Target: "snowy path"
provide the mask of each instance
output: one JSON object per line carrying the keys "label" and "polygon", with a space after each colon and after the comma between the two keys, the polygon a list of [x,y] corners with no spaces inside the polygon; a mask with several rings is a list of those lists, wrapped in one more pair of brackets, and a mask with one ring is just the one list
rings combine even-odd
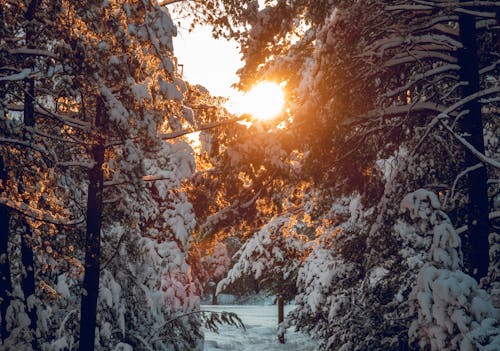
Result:
{"label": "snowy path", "polygon": [[[285,336],[286,340],[286,344],[282,345],[277,340],[276,334],[277,324],[277,306],[230,305],[213,306],[211,305],[202,305],[201,310],[220,311],[224,311],[237,313],[244,323],[246,327],[246,331],[232,326],[221,326],[218,334],[205,330],[205,351],[217,351],[221,350],[236,351],[313,351],[316,344],[306,336],[288,329]],[[285,314],[295,307],[293,306],[285,306]]]}

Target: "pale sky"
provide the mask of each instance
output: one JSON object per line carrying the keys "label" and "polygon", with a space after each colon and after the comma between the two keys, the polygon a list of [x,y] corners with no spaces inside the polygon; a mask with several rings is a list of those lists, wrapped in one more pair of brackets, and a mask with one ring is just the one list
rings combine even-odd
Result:
{"label": "pale sky", "polygon": [[178,59],[178,63],[183,65],[184,79],[191,84],[200,84],[209,90],[212,95],[228,97],[234,95],[234,91],[230,86],[238,80],[236,72],[243,64],[240,60],[239,49],[234,41],[230,42],[224,39],[217,40],[213,38],[209,27],[197,27],[191,34],[186,28],[178,27],[178,35],[174,39],[174,54]]}
{"label": "pale sky", "polygon": [[265,85],[244,94],[230,87],[239,80],[236,73],[239,68],[243,66],[239,49],[235,41],[228,41],[224,39],[213,39],[210,26],[198,26],[191,32],[187,29],[189,24],[182,25],[188,20],[177,18],[173,16],[174,23],[181,22],[177,36],[173,39],[174,53],[178,60],[178,64],[183,64],[183,79],[192,85],[199,84],[207,88],[212,96],[223,96],[230,99],[223,105],[231,112],[238,115],[249,113],[262,119],[270,118],[282,109],[284,101],[283,93],[280,88]]}

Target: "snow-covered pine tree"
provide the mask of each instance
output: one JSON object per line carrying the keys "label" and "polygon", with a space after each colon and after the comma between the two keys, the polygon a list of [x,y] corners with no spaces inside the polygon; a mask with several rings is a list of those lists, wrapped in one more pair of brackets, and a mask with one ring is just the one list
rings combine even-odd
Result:
{"label": "snow-covered pine tree", "polygon": [[307,254],[307,237],[298,233],[297,226],[301,226],[298,221],[300,216],[289,214],[274,218],[258,232],[245,242],[236,254],[237,261],[229,271],[225,278],[218,283],[217,294],[244,275],[252,276],[259,281],[264,289],[282,297],[286,300],[293,298],[294,293],[295,277],[302,260]]}
{"label": "snow-covered pine tree", "polygon": [[[179,310],[194,309],[197,300],[189,290],[189,270],[183,253],[189,245],[191,219],[185,199],[173,197],[179,182],[177,175],[185,176],[190,163],[190,148],[185,146],[185,152],[177,153],[175,147],[161,141],[160,136],[170,131],[177,132],[182,125],[183,111],[181,103],[184,85],[176,76],[171,37],[176,33],[168,12],[155,1],[127,2],[109,2],[103,5],[90,3],[68,6],[71,20],[78,24],[71,28],[71,35],[83,57],[80,70],[74,67],[84,91],[87,116],[94,129],[91,139],[93,144],[94,161],[88,191],[87,240],[84,288],[87,292],[82,300],[82,310],[80,350],[93,349],[95,336],[97,341],[96,347],[112,348],[125,346],[167,349],[174,343],[195,343],[189,324],[181,324],[182,337],[177,341],[164,334],[155,336],[167,316]],[[147,237],[151,219],[159,227],[155,250],[165,251],[160,256],[163,260],[171,260],[171,265],[161,268],[165,264],[157,261],[153,269],[145,270],[150,252],[142,246],[141,236]],[[169,167],[181,169],[163,176],[146,173],[144,161],[147,155],[155,152],[172,154],[162,156],[172,160]],[[176,208],[173,212],[159,208],[151,189],[143,181],[169,184],[166,208]],[[125,284],[138,285],[137,296],[128,291]],[[108,264],[102,272],[98,263],[103,258]],[[161,215],[166,224],[161,224],[156,213]],[[155,313],[149,314],[146,308],[152,308]],[[128,264],[118,264],[123,258]],[[172,289],[177,289],[174,295],[170,295]],[[98,299],[98,291],[104,293]],[[102,239],[99,229],[102,225]],[[168,259],[169,249],[172,258]],[[177,297],[182,299],[180,306]]]}
{"label": "snow-covered pine tree", "polygon": [[487,292],[479,287],[477,282],[473,278],[462,271],[462,261],[460,247],[461,241],[449,218],[441,209],[441,205],[436,195],[428,190],[420,189],[404,197],[401,206],[402,210],[408,212],[411,218],[415,223],[410,231],[402,232],[402,235],[421,235],[420,240],[426,240],[426,236],[430,235],[432,240],[427,257],[418,275],[416,284],[413,288],[410,297],[411,308],[419,315],[412,323],[409,330],[410,338],[422,349],[430,347],[431,350],[494,350],[500,345],[499,326],[499,310],[492,305],[491,299]]}
{"label": "snow-covered pine tree", "polygon": [[[35,217],[53,226],[37,247],[37,260],[43,269],[37,270],[37,279],[44,297],[37,330],[42,348],[57,350],[77,347],[79,340],[81,349],[126,349],[132,347],[162,349],[196,347],[199,323],[196,316],[175,318],[177,314],[196,309],[198,299],[190,285],[190,269],[185,260],[194,221],[190,205],[180,189],[180,181],[191,173],[193,168],[192,151],[186,143],[172,141],[164,142],[161,137],[175,134],[190,117],[181,102],[186,87],[176,74],[171,41],[175,28],[168,13],[155,1],[125,1],[72,3],[35,1],[15,4],[3,1],[1,15],[15,13],[20,19],[29,4],[40,6],[36,16],[51,17],[53,21],[43,27],[50,44],[36,53],[48,59],[36,61],[45,83],[35,101],[36,117],[42,121],[33,132],[39,139],[29,145],[54,164],[43,175],[43,184],[35,179],[24,179],[37,198],[30,200],[30,207],[18,206],[12,179],[2,193],[2,205]],[[16,127],[16,108],[10,102],[16,99],[16,89],[12,88],[30,73],[7,63],[2,68],[2,112],[2,124]],[[77,297],[85,245],[79,229],[65,226],[77,222],[87,210],[87,274],[84,304],[80,307]],[[22,140],[3,134],[11,129],[2,129],[2,149],[17,152],[15,145],[23,147]],[[79,335],[78,309],[88,313],[82,329],[90,334]],[[155,226],[158,239],[147,245],[148,229]],[[8,36],[2,36],[2,49],[13,50]],[[17,331],[8,345],[19,345],[21,335]],[[159,261],[151,262],[150,251],[161,252]],[[11,309],[17,320],[21,320],[20,308]],[[33,166],[33,159],[23,160],[22,165]],[[2,317],[2,324],[12,332],[16,326],[5,324]],[[19,266],[14,265],[13,276],[18,274]],[[128,285],[135,285],[138,289],[127,291]],[[37,234],[45,228],[36,224]],[[16,160],[10,157],[8,167]],[[101,251],[98,245],[102,233]],[[150,157],[148,169],[145,162]],[[97,330],[97,338],[91,335]]]}
{"label": "snow-covered pine tree", "polygon": [[[280,1],[266,4],[260,11],[230,18],[249,31],[238,33],[246,65],[240,72],[240,86],[249,86],[259,79],[285,80],[289,96],[293,101],[286,145],[303,156],[302,175],[314,179],[319,188],[333,196],[321,196],[317,202],[317,217],[336,218],[327,204],[344,194],[349,198],[360,192],[363,227],[348,232],[351,237],[336,234],[336,230],[328,230],[338,248],[325,255],[313,249],[311,257],[325,257],[325,266],[334,259],[342,266],[347,252],[354,253],[349,261],[360,262],[353,279],[342,286],[351,289],[336,290],[332,282],[326,296],[345,297],[342,326],[323,311],[331,311],[328,303],[318,308],[316,313],[299,315],[305,304],[301,304],[296,322],[324,341],[323,347],[333,349],[400,349],[408,347],[408,330],[411,320],[407,300],[419,267],[402,259],[401,254],[407,250],[427,251],[425,247],[404,241],[393,226],[397,223],[399,203],[408,191],[423,186],[440,192],[440,197],[449,199],[446,206],[455,225],[462,226],[465,218],[474,218],[466,211],[467,187],[462,187],[463,176],[484,166],[490,174],[498,174],[497,163],[490,155],[496,154],[497,142],[493,141],[485,151],[472,150],[457,128],[465,115],[468,102],[480,99],[485,116],[482,134],[490,135],[495,129],[496,97],[498,90],[495,74],[498,68],[493,53],[498,51],[494,27],[496,6],[490,3],[428,2],[399,2],[374,0],[354,3],[339,1]],[[457,30],[460,14],[473,14],[476,18],[479,63],[480,85],[477,95],[460,91],[463,60],[459,61],[464,43]],[[463,154],[473,151],[475,163],[456,161],[468,158]],[[491,200],[488,212],[494,217],[497,205]],[[249,1],[240,3],[241,13],[250,8]],[[497,193],[494,180],[489,185],[489,195]],[[307,285],[300,283],[299,290],[306,291]],[[463,249],[470,253],[471,247],[466,244]],[[314,296],[312,289],[303,297]],[[491,280],[485,280],[485,286],[491,286]],[[318,328],[309,329],[313,322]],[[232,2],[223,2],[230,8]]]}
{"label": "snow-covered pine tree", "polygon": [[[289,213],[272,219],[244,243],[235,255],[236,262],[224,278],[217,285],[216,295],[244,277],[249,276],[256,280],[264,291],[277,296],[278,316],[278,325],[284,321],[284,303],[288,302],[295,297],[297,274],[309,250],[307,244],[310,238],[299,233],[300,229],[307,226],[307,220],[299,213]],[[277,337],[281,343],[285,343],[284,330],[280,329]]]}
{"label": "snow-covered pine tree", "polygon": [[[70,224],[71,220],[56,200],[61,198],[52,175],[58,158],[51,148],[50,140],[56,137],[50,119],[58,119],[57,115],[51,115],[40,105],[50,86],[47,82],[51,74],[49,68],[53,69],[56,56],[52,51],[50,33],[52,26],[43,24],[44,17],[49,13],[57,13],[57,4],[35,1],[13,3],[7,2],[0,3],[2,18],[2,63],[0,85],[2,100],[2,109],[1,120],[2,128],[1,139],[4,175],[2,185],[2,205],[6,207],[10,217],[3,223],[6,236],[2,236],[6,270],[3,278],[11,282],[13,287],[10,298],[3,298],[2,313],[3,345],[8,348],[16,345],[21,348],[30,343],[33,348],[38,348],[38,323],[40,319],[40,291],[36,291],[38,286],[43,285],[44,281],[37,276],[41,267],[39,258],[46,254],[51,257],[52,246],[44,240],[58,232],[54,225]],[[3,289],[11,290],[7,282],[1,286],[5,297]],[[24,306],[20,305],[18,301],[24,301]]]}
{"label": "snow-covered pine tree", "polygon": [[205,285],[210,289],[205,289],[210,291],[212,299],[211,302],[213,306],[218,304],[216,291],[217,285],[222,278],[224,278],[229,269],[231,259],[228,253],[226,244],[222,241],[216,241],[216,242],[213,248],[207,250],[200,260],[207,274]]}

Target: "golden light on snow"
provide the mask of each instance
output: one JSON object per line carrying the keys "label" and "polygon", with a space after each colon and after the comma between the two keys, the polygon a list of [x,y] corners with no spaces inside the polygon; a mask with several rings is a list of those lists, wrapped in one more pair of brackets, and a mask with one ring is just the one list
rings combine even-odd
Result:
{"label": "golden light on snow", "polygon": [[279,84],[268,82],[261,82],[245,94],[231,97],[226,107],[232,112],[240,115],[245,114],[249,114],[253,117],[260,120],[268,120],[278,115],[283,109],[285,101],[284,93]]}

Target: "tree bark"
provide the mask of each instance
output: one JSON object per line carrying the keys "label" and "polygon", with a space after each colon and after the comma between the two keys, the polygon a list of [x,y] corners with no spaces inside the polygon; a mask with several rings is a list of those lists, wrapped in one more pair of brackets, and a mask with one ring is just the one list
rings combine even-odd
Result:
{"label": "tree bark", "polygon": [[[277,300],[278,310],[278,327],[284,320],[284,300],[283,296],[279,295]],[[283,344],[285,343],[285,339],[284,332],[280,332],[278,336],[278,339],[281,344]]]}
{"label": "tree bark", "polygon": [[[38,350],[38,345],[36,335],[38,314],[36,305],[33,299],[36,295],[35,270],[35,265],[34,256],[32,248],[32,232],[30,226],[25,219],[21,218],[21,223],[20,227],[24,229],[21,235],[21,261],[23,268],[23,272],[21,278],[21,287],[23,292],[26,311],[30,321],[30,328],[32,335],[32,346],[34,350]],[[34,127],[35,123],[34,112],[34,101],[35,91],[33,79],[28,79],[25,84],[26,93],[24,99],[24,124],[28,127]],[[24,193],[26,193],[23,183],[19,189]],[[28,139],[32,136],[26,136]],[[25,152],[30,152],[30,149]],[[21,182],[21,177],[18,178]],[[27,202],[26,198],[24,201]]]}
{"label": "tree bark", "polygon": [[[21,259],[23,267],[23,271],[21,279],[21,283],[26,311],[30,320],[30,328],[32,335],[32,339],[31,343],[34,350],[39,350],[36,334],[38,314],[36,305],[34,299],[36,295],[35,270],[35,265],[34,256],[32,248],[32,232],[30,227],[26,220],[21,219],[22,224],[21,227],[24,227],[24,231],[21,235]],[[28,127],[35,127],[35,110],[34,106],[35,100],[35,83],[33,78],[25,79],[24,110],[23,113],[24,125]],[[27,21],[26,32],[26,43],[29,48],[33,48],[34,29],[32,23],[37,6],[37,0],[32,0],[25,15]],[[28,68],[32,68],[34,65],[33,59],[28,59],[27,64]],[[20,190],[25,194],[24,184],[21,184]],[[31,135],[25,135],[26,140],[31,140]],[[25,152],[30,152],[30,149]]]}
{"label": "tree bark", "polygon": [[[102,167],[104,160],[104,143],[100,139],[97,144],[92,148],[92,153],[95,164],[93,168],[89,171],[89,180],[87,204],[86,223],[85,266],[81,304],[80,335],[79,351],[90,351],[94,350],[94,344],[96,324],[97,306],[99,288],[100,258],[100,234],[102,221],[103,177],[103,172]],[[102,103],[97,103],[96,121],[101,120],[104,113]]]}
{"label": "tree bark", "polygon": [[212,291],[212,305],[216,305],[218,304],[216,292],[217,288],[217,284],[214,284],[214,287],[213,285],[211,289]]}
{"label": "tree bark", "polygon": [[[8,208],[4,205],[0,205],[0,320],[0,337],[3,342],[9,337],[10,333],[7,328],[6,317],[8,308],[11,302],[12,286],[9,255],[8,253],[9,231],[10,216]],[[5,171],[3,158],[0,154],[0,179],[4,185],[7,178],[7,172]]]}
{"label": "tree bark", "polygon": [[[487,275],[489,264],[489,246],[488,241],[489,231],[487,181],[487,174],[486,167],[481,167],[469,173],[467,181],[469,201],[468,206],[468,223],[469,233],[465,248],[466,258],[469,264],[470,272],[478,282],[483,277]],[[460,79],[468,84],[460,91],[463,98],[473,94],[479,91],[479,75],[476,36],[476,23],[474,15],[460,14],[459,18],[460,40],[463,46],[459,53]],[[460,124],[466,140],[481,153],[485,152],[481,106],[477,99],[465,104],[465,109],[469,111],[462,119]],[[471,153],[467,151],[465,163],[465,167],[473,166],[478,161]]]}
{"label": "tree bark", "polygon": [[30,320],[30,328],[32,335],[32,340],[31,342],[34,350],[38,350],[38,345],[36,336],[37,324],[37,319],[38,317],[36,305],[34,299],[36,295],[35,272],[35,264],[31,241],[32,239],[32,232],[30,227],[23,218],[22,220],[24,233],[21,234],[21,258],[23,270],[21,281],[21,285],[24,296],[24,301],[27,314]]}

